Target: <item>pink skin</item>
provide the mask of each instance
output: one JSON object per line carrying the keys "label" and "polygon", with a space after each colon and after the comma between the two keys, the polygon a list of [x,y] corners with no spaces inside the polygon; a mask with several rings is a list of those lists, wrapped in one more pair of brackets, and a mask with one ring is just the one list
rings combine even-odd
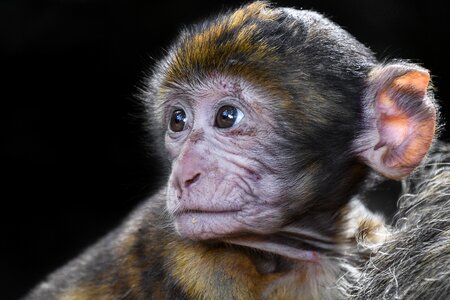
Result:
{"label": "pink skin", "polygon": [[[274,132],[270,122],[270,113],[261,118],[255,114],[253,103],[245,98],[249,96],[253,97],[253,91],[243,91],[236,81],[231,84],[218,79],[211,87],[197,90],[184,100],[178,96],[173,106],[167,108],[169,117],[173,110],[181,108],[187,113],[187,122],[183,131],[174,133],[169,129],[166,135],[166,146],[172,159],[172,172],[169,180],[167,208],[175,218],[175,226],[180,234],[194,240],[214,239],[250,231],[266,232],[261,227],[260,221],[272,219],[266,214],[280,192],[272,183],[278,181],[276,172],[272,173],[268,170],[275,170],[273,154],[264,150],[270,145],[266,138]],[[219,128],[215,126],[216,110],[225,105],[231,105],[241,110],[244,115],[241,121],[230,128]]]}
{"label": "pink skin", "polygon": [[404,66],[392,64],[375,69],[370,76],[373,82],[371,86],[376,88],[366,98],[366,121],[372,129],[354,142],[362,151],[357,150],[364,161],[374,169],[389,178],[398,180],[412,172],[420,163],[428,151],[434,137],[436,118],[436,111],[433,103],[427,94],[430,76],[426,70],[410,69],[405,69]]}
{"label": "pink skin", "polygon": [[[268,251],[299,260],[317,261],[318,253],[271,243],[264,237],[280,230],[283,220],[283,214],[280,208],[286,188],[281,179],[287,166],[279,161],[279,153],[273,151],[274,146],[283,139],[275,134],[273,126],[271,100],[261,91],[249,86],[238,80],[231,80],[227,78],[215,78],[206,85],[189,92],[168,94],[165,115],[168,123],[174,110],[183,109],[188,117],[184,130],[177,132],[167,129],[165,143],[172,161],[172,168],[167,193],[167,209],[174,218],[175,228],[181,236],[194,240],[208,240],[215,239]],[[223,105],[230,105],[239,109],[245,116],[230,128],[217,128],[215,121],[217,112]]]}

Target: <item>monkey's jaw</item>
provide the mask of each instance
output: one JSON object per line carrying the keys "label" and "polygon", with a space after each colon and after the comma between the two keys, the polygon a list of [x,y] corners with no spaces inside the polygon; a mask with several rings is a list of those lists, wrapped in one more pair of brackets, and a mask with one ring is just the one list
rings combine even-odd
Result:
{"label": "monkey's jaw", "polygon": [[249,235],[251,236],[246,236],[226,239],[223,241],[232,244],[253,248],[296,260],[306,261],[313,262],[319,262],[320,256],[318,252],[314,250],[310,250],[300,249],[291,243],[285,243],[283,242],[275,236],[269,236]]}

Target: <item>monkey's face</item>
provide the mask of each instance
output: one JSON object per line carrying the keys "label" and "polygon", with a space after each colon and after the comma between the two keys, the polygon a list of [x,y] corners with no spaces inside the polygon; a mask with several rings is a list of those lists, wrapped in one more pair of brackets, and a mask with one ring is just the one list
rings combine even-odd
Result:
{"label": "monkey's face", "polygon": [[238,235],[250,232],[267,233],[279,227],[283,214],[278,211],[286,208],[279,205],[280,199],[285,197],[286,186],[282,177],[287,166],[279,164],[281,153],[277,150],[284,139],[274,131],[274,109],[266,106],[273,101],[263,98],[268,97],[242,81],[220,77],[216,77],[190,91],[174,91],[167,93],[166,105],[164,114],[166,127],[165,144],[172,162],[172,168],[167,193],[167,208],[174,219],[175,227],[181,235],[194,240],[214,239]]}
{"label": "monkey's face", "polygon": [[[428,71],[417,66],[404,63],[378,65],[369,50],[340,28],[318,14],[305,11],[272,10],[263,2],[256,2],[229,15],[185,31],[157,67],[149,90],[152,106],[150,113],[157,118],[155,129],[165,128],[165,143],[171,164],[171,172],[167,193],[167,206],[179,235],[195,240],[219,239],[300,259],[297,248],[303,248],[295,241],[308,239],[309,245],[329,244],[337,233],[341,215],[340,210],[350,199],[369,166],[387,177],[399,179],[407,175],[419,165],[432,143],[436,120],[436,110],[428,89],[430,78]],[[294,235],[285,239],[285,232]]]}

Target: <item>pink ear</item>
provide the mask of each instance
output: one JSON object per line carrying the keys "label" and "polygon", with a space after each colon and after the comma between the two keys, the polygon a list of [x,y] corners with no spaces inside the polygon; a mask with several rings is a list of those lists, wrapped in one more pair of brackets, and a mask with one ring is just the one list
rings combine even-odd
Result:
{"label": "pink ear", "polygon": [[399,179],[411,173],[420,163],[427,153],[433,140],[436,124],[436,110],[431,98],[427,93],[430,77],[429,73],[425,70],[412,65],[394,64],[375,69],[370,75],[370,84],[364,108],[366,116],[365,122],[368,129],[358,140],[359,147],[364,149],[359,154],[370,166],[387,177],[395,179]]}

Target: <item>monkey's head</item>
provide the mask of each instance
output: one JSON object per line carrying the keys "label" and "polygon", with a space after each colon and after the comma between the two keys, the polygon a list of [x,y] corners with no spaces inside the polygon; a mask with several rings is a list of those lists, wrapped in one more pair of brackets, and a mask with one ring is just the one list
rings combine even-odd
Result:
{"label": "monkey's head", "polygon": [[172,215],[178,234],[193,240],[215,240],[252,239],[256,236],[269,236],[281,231],[293,222],[300,222],[302,230],[332,237],[336,230],[337,212],[346,203],[369,167],[390,178],[398,179],[412,172],[420,163],[432,143],[436,120],[435,106],[428,88],[430,77],[426,70],[415,65],[398,61],[384,64],[378,63],[371,51],[338,26],[315,12],[273,7],[264,2],[255,2],[185,30],[156,67],[146,95],[155,129],[156,143],[164,143],[171,166],[171,172],[167,189],[167,210]]}

